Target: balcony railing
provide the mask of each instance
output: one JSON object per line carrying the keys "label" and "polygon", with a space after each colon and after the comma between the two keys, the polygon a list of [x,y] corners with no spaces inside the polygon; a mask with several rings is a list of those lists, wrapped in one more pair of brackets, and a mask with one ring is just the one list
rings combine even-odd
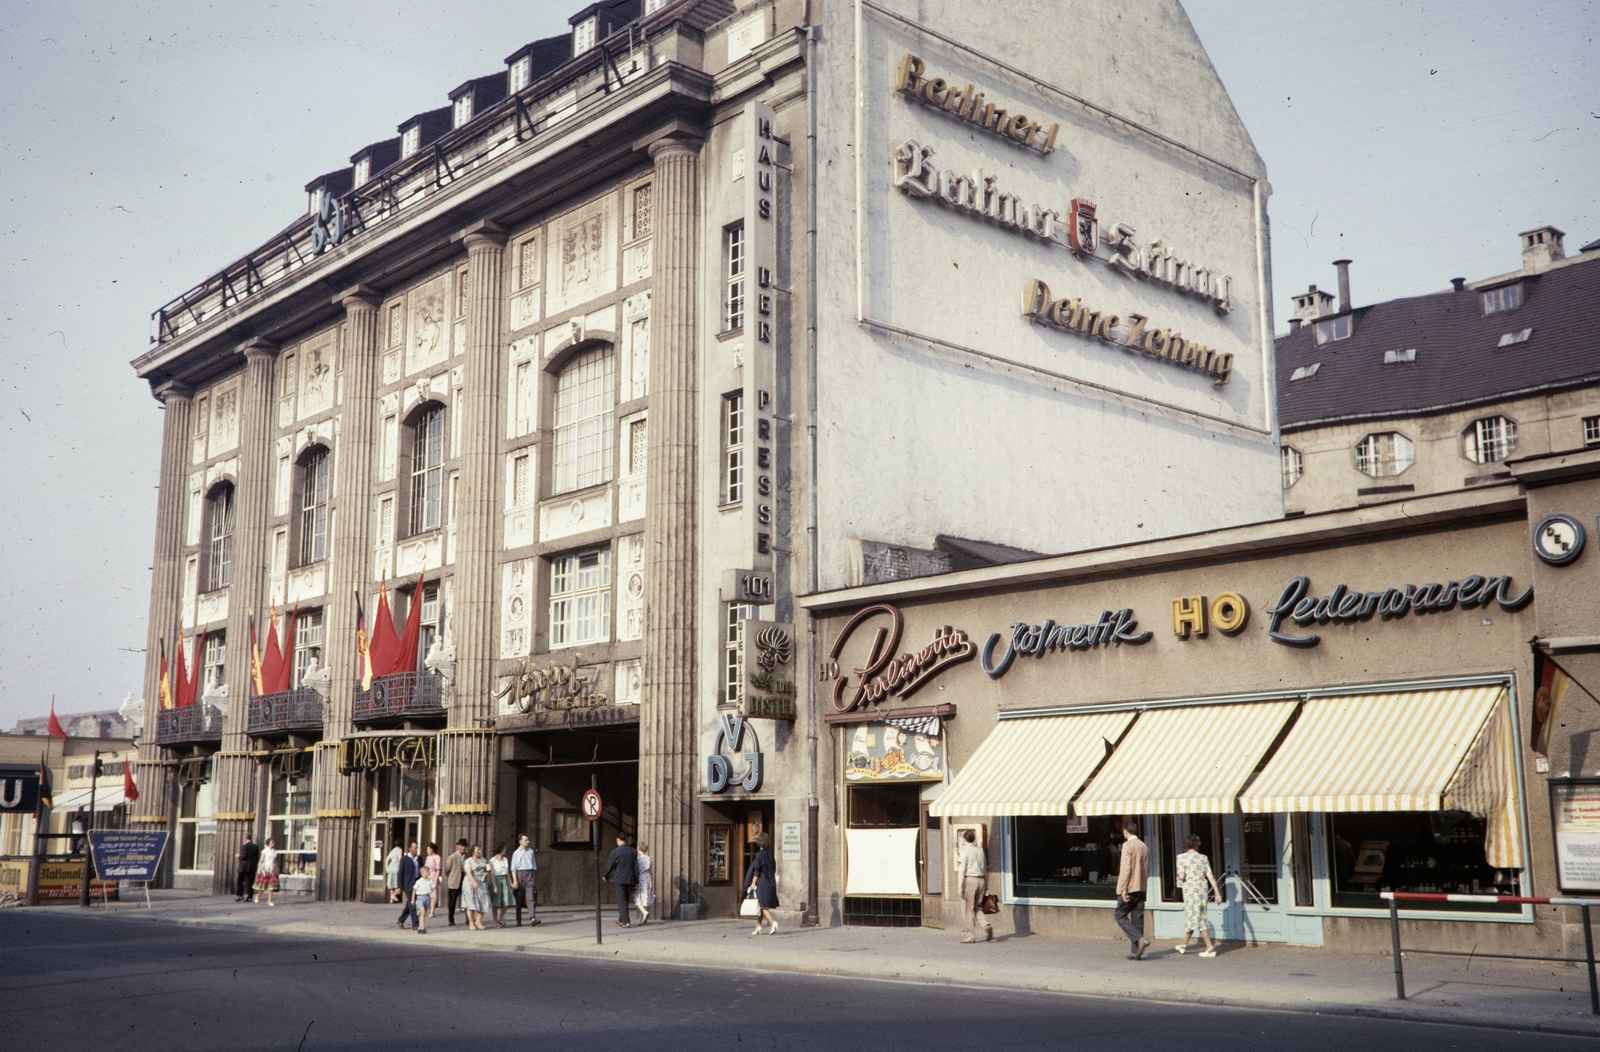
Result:
{"label": "balcony railing", "polygon": [[201,703],[177,708],[159,710],[155,738],[158,745],[178,745],[196,742],[221,741],[224,719],[221,710],[214,706]]}
{"label": "balcony railing", "polygon": [[431,673],[401,673],[374,678],[371,690],[355,692],[353,719],[356,723],[410,716],[440,716],[445,714],[448,699],[447,692],[439,678]]}
{"label": "balcony railing", "polygon": [[321,728],[323,720],[323,701],[316,691],[308,687],[301,687],[289,691],[267,694],[252,698],[249,704],[247,730],[249,734],[255,735],[295,730],[315,730]]}

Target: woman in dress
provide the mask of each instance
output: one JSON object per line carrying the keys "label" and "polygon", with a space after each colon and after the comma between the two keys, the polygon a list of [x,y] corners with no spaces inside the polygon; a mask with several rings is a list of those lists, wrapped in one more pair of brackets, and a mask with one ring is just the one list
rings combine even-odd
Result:
{"label": "woman in dress", "polygon": [[475,930],[485,930],[482,922],[483,916],[490,911],[490,899],[488,886],[490,865],[488,860],[484,858],[482,844],[474,844],[471,849],[472,853],[465,861],[463,869],[462,904],[467,912],[469,927]]}
{"label": "woman in dress", "polygon": [[751,935],[762,935],[762,923],[770,923],[771,927],[767,934],[777,934],[778,923],[770,911],[779,906],[775,883],[775,860],[769,849],[770,835],[762,831],[755,840],[758,850],[748,866],[745,876],[747,891],[754,894],[760,908],[758,922]]}
{"label": "woman in dress", "polygon": [[1219,904],[1223,901],[1222,893],[1213,873],[1209,859],[1198,851],[1202,839],[1198,835],[1190,834],[1184,838],[1184,851],[1175,859],[1176,879],[1183,891],[1185,938],[1176,948],[1180,954],[1186,953],[1194,933],[1199,932],[1206,948],[1198,955],[1205,958],[1215,958],[1216,949],[1209,932],[1206,915],[1208,899],[1213,895]]}
{"label": "woman in dress", "polygon": [[655,899],[653,889],[652,860],[648,853],[647,845],[642,840],[637,847],[636,865],[637,879],[634,895],[634,905],[641,913],[640,925],[647,923],[649,910]]}
{"label": "woman in dress", "polygon": [[279,885],[278,870],[278,855],[273,838],[268,838],[261,851],[254,883],[255,893],[255,901],[259,903],[261,896],[265,894],[269,906],[275,906],[274,894]]}
{"label": "woman in dress", "polygon": [[399,869],[403,851],[400,845],[396,844],[386,858],[385,867],[385,885],[388,898],[391,903],[400,902],[401,892],[399,886]]}
{"label": "woman in dress", "polygon": [[432,916],[436,913],[438,906],[438,900],[444,896],[439,890],[443,887],[440,882],[443,860],[438,851],[436,844],[430,842],[427,846],[427,853],[424,863],[428,878],[434,890],[431,900],[428,916]]}
{"label": "woman in dress", "polygon": [[490,893],[494,923],[497,928],[506,928],[504,918],[506,910],[515,904],[515,893],[511,883],[509,860],[506,854],[504,841],[496,844],[494,853],[490,860]]}

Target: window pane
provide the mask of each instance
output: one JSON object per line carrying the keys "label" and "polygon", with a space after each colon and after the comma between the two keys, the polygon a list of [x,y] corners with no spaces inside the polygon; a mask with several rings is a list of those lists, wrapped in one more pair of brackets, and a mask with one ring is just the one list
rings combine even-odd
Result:
{"label": "window pane", "polygon": [[444,450],[444,409],[436,408],[427,411],[417,420],[413,434],[413,448],[411,476],[411,532],[415,533],[439,527],[441,521]]}
{"label": "window pane", "polygon": [[[1333,907],[1388,909],[1381,891],[1518,895],[1519,871],[1488,866],[1484,850],[1485,820],[1460,811],[1343,813],[1327,815],[1329,866]],[[1413,902],[1407,908],[1517,912],[1521,906]]]}
{"label": "window pane", "polygon": [[726,241],[727,319],[727,329],[741,328],[744,320],[745,300],[745,271],[746,267],[745,230],[741,225],[727,230]]}
{"label": "window pane", "polygon": [[1014,892],[1019,896],[1050,898],[1114,899],[1122,842],[1121,819],[1111,816],[1092,816],[1075,820],[1068,817],[1019,817],[1014,820]]}
{"label": "window pane", "polygon": [[562,493],[610,481],[612,469],[615,394],[614,385],[614,354],[608,347],[580,354],[563,371],[558,381],[555,403],[555,438],[553,492]]}

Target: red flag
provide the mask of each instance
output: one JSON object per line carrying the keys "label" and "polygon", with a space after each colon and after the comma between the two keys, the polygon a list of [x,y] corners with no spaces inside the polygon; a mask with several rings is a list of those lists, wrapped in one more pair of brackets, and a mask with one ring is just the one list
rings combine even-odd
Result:
{"label": "red flag", "polygon": [[281,685],[283,666],[283,659],[278,640],[276,605],[270,607],[269,626],[261,663],[261,693],[275,693],[285,689]]}
{"label": "red flag", "polygon": [[385,581],[380,587],[380,594],[369,644],[373,676],[384,676],[394,671],[400,657],[400,642],[396,634],[392,621]]}
{"label": "red flag", "polygon": [[187,707],[195,704],[197,697],[199,677],[202,673],[206,633],[203,629],[195,639],[194,659],[187,674],[185,674],[183,648],[179,647],[178,664],[178,685],[175,701],[176,707]]}
{"label": "red flag", "polygon": [[419,573],[417,584],[413,590],[407,619],[399,641],[398,650],[392,672],[415,672],[417,668],[420,631],[420,622],[424,585],[423,575]]}
{"label": "red flag", "polygon": [[54,700],[52,696],[51,706],[47,729],[50,735],[64,740],[68,738],[68,734],[63,728],[56,715],[54,708]]}
{"label": "red flag", "polygon": [[158,694],[161,710],[171,710],[174,706],[174,702],[171,677],[165,652],[164,639],[158,640],[160,658],[159,663]]}
{"label": "red flag", "polygon": [[356,612],[356,642],[357,658],[356,677],[361,690],[370,690],[372,678],[372,663],[363,607],[362,607],[358,588],[355,594]]}
{"label": "red flag", "polygon": [[137,801],[139,797],[139,791],[132,775],[133,760],[129,759],[124,762],[124,796],[129,801]]}
{"label": "red flag", "polygon": [[264,693],[260,651],[258,646],[255,622],[252,611],[248,617],[250,652],[250,675],[254,694],[258,696]]}
{"label": "red flag", "polygon": [[290,615],[285,621],[284,635],[280,655],[280,672],[276,689],[280,691],[290,690],[294,686],[295,662],[294,651],[296,622],[298,614],[298,603],[296,603]]}

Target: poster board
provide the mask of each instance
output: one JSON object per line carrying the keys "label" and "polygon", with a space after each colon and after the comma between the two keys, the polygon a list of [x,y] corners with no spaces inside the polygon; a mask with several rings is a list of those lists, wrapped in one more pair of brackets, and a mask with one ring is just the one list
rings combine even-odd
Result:
{"label": "poster board", "polygon": [[1550,779],[1549,786],[1558,887],[1564,893],[1600,893],[1600,778],[1581,779]]}

